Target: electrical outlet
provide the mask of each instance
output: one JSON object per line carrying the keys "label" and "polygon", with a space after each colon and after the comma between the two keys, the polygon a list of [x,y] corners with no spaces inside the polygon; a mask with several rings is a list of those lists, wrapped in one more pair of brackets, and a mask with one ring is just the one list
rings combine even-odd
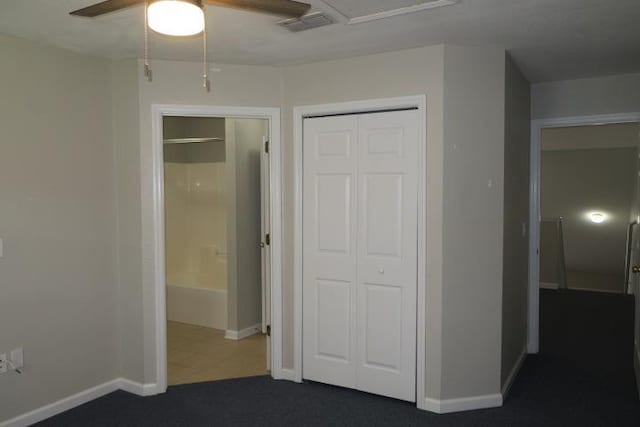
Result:
{"label": "electrical outlet", "polygon": [[4,354],[0,354],[0,374],[6,373],[7,371],[7,355],[3,353]]}

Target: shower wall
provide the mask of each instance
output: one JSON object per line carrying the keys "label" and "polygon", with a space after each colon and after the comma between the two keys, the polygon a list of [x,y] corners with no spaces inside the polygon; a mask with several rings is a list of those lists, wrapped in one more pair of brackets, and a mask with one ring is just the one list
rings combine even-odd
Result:
{"label": "shower wall", "polygon": [[[224,119],[204,118],[166,117],[164,121],[164,153],[165,241],[167,300],[167,316],[169,320],[221,329],[227,329],[227,178],[224,133]],[[185,138],[219,138],[219,141],[199,142],[185,142]]]}
{"label": "shower wall", "polygon": [[227,280],[226,209],[225,199],[226,191],[224,162],[189,163],[165,162],[165,205],[166,277],[168,285],[203,288],[226,289]]}

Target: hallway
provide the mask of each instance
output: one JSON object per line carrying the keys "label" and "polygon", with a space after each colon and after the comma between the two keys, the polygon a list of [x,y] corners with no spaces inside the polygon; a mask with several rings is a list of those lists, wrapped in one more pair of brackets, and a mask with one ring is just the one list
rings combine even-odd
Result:
{"label": "hallway", "polygon": [[640,426],[640,409],[633,366],[633,296],[619,294],[565,290],[557,291],[542,289],[540,299],[540,354],[529,356],[505,403],[505,407],[518,406],[523,417],[531,418],[532,423],[526,425],[573,425]]}

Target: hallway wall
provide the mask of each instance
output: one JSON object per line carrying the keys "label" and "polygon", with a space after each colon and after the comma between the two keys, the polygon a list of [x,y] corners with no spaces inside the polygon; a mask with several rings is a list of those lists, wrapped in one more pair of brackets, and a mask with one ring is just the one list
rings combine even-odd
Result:
{"label": "hallway wall", "polygon": [[528,273],[529,251],[528,233],[529,229],[529,168],[530,146],[530,84],[519,70],[511,58],[507,57],[505,83],[505,103],[504,202],[503,263],[502,306],[502,323],[501,386],[504,391],[511,376],[518,367],[527,350],[528,300]]}

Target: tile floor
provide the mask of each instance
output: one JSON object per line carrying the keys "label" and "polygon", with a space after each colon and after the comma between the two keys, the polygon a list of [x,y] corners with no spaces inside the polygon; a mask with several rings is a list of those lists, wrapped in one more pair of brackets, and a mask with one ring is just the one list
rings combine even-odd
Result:
{"label": "tile floor", "polygon": [[269,374],[266,368],[266,337],[260,333],[238,341],[224,339],[224,331],[210,328],[169,321],[167,322],[168,374],[169,385],[173,385]]}

